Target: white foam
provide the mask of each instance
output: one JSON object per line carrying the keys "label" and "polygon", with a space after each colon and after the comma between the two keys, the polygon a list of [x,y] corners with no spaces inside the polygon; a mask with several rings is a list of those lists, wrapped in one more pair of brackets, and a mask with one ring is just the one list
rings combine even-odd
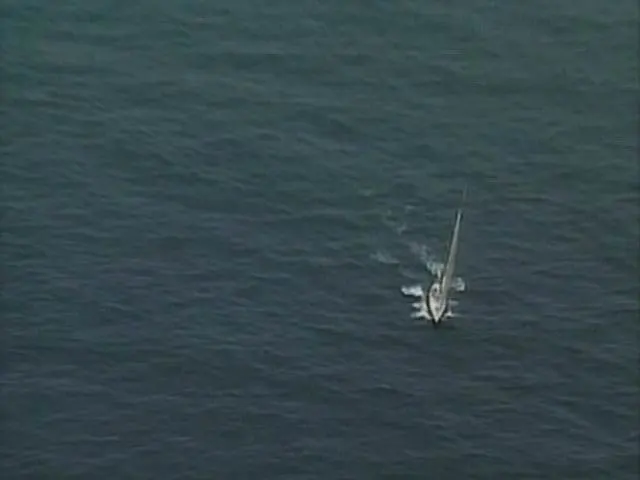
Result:
{"label": "white foam", "polygon": [[413,318],[417,318],[430,320],[430,318],[426,309],[423,308],[411,313],[411,317]]}
{"label": "white foam", "polygon": [[410,251],[415,255],[427,266],[431,260],[431,258],[429,254],[428,249],[426,245],[413,242],[409,242],[409,247]]}
{"label": "white foam", "polygon": [[432,253],[430,253],[429,248],[424,244],[409,242],[409,248],[411,253],[419,258],[421,262],[426,268],[433,276],[437,276],[441,274],[444,268],[444,263],[436,259]]}
{"label": "white foam", "polygon": [[402,293],[407,296],[411,296],[423,298],[424,296],[424,291],[421,286],[422,285],[411,285],[409,286],[402,286],[401,289]]}
{"label": "white foam", "polygon": [[408,296],[411,296],[419,298],[419,300],[411,303],[414,310],[411,314],[412,319],[413,318],[430,319],[426,306],[425,299],[425,292],[422,286],[418,284],[414,285],[403,286],[401,289],[402,293]]}
{"label": "white foam", "polygon": [[466,289],[466,284],[464,281],[461,277],[455,277],[452,283],[452,287],[455,291],[460,292],[464,292]]}
{"label": "white foam", "polygon": [[396,217],[390,209],[383,213],[382,218],[383,223],[388,227],[394,231],[397,235],[401,235],[406,231],[407,225],[405,221]]}
{"label": "white foam", "polygon": [[[444,268],[444,263],[438,260],[430,254],[427,245],[415,243],[410,243],[409,248],[414,255],[418,256],[432,276],[437,277],[442,275]],[[466,283],[462,277],[454,277],[452,284],[452,288],[458,292],[464,292],[466,289]]]}
{"label": "white foam", "polygon": [[392,265],[397,264],[400,262],[398,260],[388,253],[378,250],[372,255],[372,259],[373,259],[383,264]]}
{"label": "white foam", "polygon": [[444,263],[429,259],[426,263],[426,267],[431,274],[436,277],[441,275],[443,271],[444,267]]}

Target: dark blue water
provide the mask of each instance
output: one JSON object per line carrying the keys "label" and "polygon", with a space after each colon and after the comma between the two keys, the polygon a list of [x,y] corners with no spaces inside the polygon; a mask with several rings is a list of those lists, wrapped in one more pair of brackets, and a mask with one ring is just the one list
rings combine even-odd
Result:
{"label": "dark blue water", "polygon": [[[49,2],[8,0],[2,8],[3,55],[1,260],[3,273],[2,478],[479,478],[636,479],[638,474],[638,123],[637,4],[625,1],[455,2],[226,1]],[[461,187],[468,185],[457,271],[467,288],[456,296],[455,317],[439,330],[412,316],[411,299],[401,296],[400,287],[430,280],[427,264],[443,260]]]}

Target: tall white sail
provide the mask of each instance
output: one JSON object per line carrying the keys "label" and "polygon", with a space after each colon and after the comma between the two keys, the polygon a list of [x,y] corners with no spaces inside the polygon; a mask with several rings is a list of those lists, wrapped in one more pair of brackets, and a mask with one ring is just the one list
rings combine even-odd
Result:
{"label": "tall white sail", "polygon": [[[462,213],[462,205],[458,210],[456,214],[455,224],[447,260],[445,266],[441,284],[441,288],[444,295],[448,295],[449,290],[451,286],[455,264],[458,246],[459,231]],[[464,189],[462,199],[463,203],[466,195],[466,188]]]}
{"label": "tall white sail", "polygon": [[454,230],[447,259],[445,266],[441,284],[442,291],[445,295],[448,294],[450,288],[454,270],[458,244],[459,232],[461,217],[461,212],[459,209],[457,212]]}

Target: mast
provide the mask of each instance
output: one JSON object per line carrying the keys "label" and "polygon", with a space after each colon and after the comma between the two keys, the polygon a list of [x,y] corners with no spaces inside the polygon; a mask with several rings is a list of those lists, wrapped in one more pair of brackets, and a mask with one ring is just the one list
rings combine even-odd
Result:
{"label": "mast", "polygon": [[[458,246],[459,232],[462,214],[462,204],[456,214],[455,224],[449,250],[447,261],[445,267],[441,285],[443,293],[447,294],[450,288],[454,270]],[[463,203],[466,196],[466,187],[464,188],[461,203]]]}

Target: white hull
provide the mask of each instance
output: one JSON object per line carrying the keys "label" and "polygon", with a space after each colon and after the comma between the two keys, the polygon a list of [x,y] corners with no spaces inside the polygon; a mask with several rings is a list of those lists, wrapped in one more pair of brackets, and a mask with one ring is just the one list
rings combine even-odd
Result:
{"label": "white hull", "polygon": [[446,292],[443,292],[440,282],[436,279],[430,287],[426,297],[426,304],[429,315],[434,324],[438,324],[445,317],[447,309],[447,299]]}

